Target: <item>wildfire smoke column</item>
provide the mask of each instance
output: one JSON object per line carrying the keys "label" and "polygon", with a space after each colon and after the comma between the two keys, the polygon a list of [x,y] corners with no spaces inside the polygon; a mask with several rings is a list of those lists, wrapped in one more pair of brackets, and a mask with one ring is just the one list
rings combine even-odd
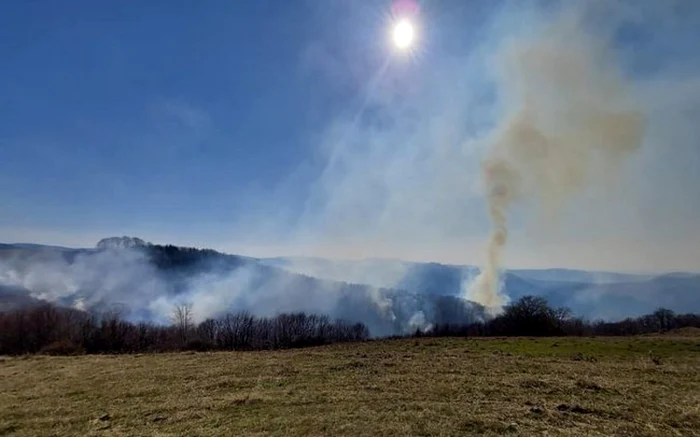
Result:
{"label": "wildfire smoke column", "polygon": [[640,148],[644,133],[645,117],[632,96],[633,84],[623,73],[612,50],[602,36],[596,36],[586,32],[580,21],[570,16],[562,16],[532,37],[515,40],[503,45],[497,56],[499,75],[499,93],[506,103],[503,116],[488,140],[488,149],[482,167],[482,172],[492,229],[488,242],[484,267],[474,280],[463,284],[463,296],[481,304],[497,314],[508,299],[499,287],[499,273],[508,237],[508,210],[516,202],[527,202],[540,211],[543,218],[552,217],[567,200],[591,183],[614,183],[625,158]]}

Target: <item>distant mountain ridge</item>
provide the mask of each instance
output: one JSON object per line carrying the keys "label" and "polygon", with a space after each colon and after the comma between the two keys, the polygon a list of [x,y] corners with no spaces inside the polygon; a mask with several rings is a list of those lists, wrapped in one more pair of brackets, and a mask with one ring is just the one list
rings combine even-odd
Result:
{"label": "distant mountain ridge", "polygon": [[[569,307],[578,315],[593,319],[618,319],[637,316],[651,312],[661,306],[679,312],[700,312],[700,274],[680,272],[664,273],[656,275],[607,272],[597,272],[569,269],[554,268],[550,269],[517,269],[504,271],[501,276],[501,288],[513,300],[526,295],[544,296],[552,305]],[[357,280],[363,277],[371,280],[364,282],[376,286],[388,286],[391,282],[398,288],[420,294],[432,294],[454,296],[461,296],[464,288],[479,272],[478,267],[427,263],[420,263],[391,260],[335,261],[318,258],[291,257],[262,260],[278,267],[313,276],[331,278],[335,280]],[[376,272],[384,272],[383,276]]]}
{"label": "distant mountain ridge", "polygon": [[[187,300],[195,302],[196,309],[205,316],[233,309],[243,309],[263,314],[287,311],[323,312],[335,317],[343,317],[365,322],[375,335],[398,333],[440,322],[457,322],[483,316],[483,308],[463,298],[463,290],[478,273],[477,267],[376,259],[357,261],[337,261],[320,258],[279,258],[261,259],[222,253],[212,250],[152,244],[135,237],[111,237],[100,241],[94,249],[77,249],[27,244],[0,244],[0,309],[15,302],[53,301],[64,305],[98,309],[117,304],[128,307],[133,319],[164,320],[173,304]],[[620,319],[648,313],[661,306],[680,312],[700,312],[700,275],[692,273],[671,273],[656,275],[637,275],[609,272],[591,272],[567,269],[540,270],[507,270],[501,276],[503,291],[513,300],[526,295],[544,296],[552,305],[569,307],[578,315],[593,319]]]}

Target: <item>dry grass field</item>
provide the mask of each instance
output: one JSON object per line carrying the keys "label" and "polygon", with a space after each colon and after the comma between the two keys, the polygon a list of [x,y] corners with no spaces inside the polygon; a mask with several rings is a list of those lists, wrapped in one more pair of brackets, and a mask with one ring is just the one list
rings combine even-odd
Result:
{"label": "dry grass field", "polygon": [[0,435],[35,436],[133,436],[304,435],[391,436],[418,435],[514,435],[649,436],[700,435],[700,338],[668,336],[627,338],[471,339],[421,339],[387,340],[288,351],[105,356],[0,358]]}

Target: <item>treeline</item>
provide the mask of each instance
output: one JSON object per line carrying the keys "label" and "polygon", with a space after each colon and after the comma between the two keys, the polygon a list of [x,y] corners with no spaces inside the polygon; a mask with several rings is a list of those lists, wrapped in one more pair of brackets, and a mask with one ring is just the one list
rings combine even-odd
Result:
{"label": "treeline", "polygon": [[114,353],[144,353],[189,350],[266,350],[305,347],[341,342],[360,341],[369,339],[369,331],[364,324],[331,319],[326,316],[310,315],[303,313],[281,314],[274,317],[257,317],[245,312],[232,313],[216,319],[209,319],[197,324],[193,322],[191,307],[181,306],[175,308],[171,324],[167,326],[148,323],[133,323],[125,320],[116,312],[95,315],[82,311],[60,307],[48,303],[0,313],[0,355],[15,355],[41,353],[56,355]]}
{"label": "treeline", "polygon": [[447,323],[437,324],[425,332],[415,332],[416,336],[626,336],[665,332],[674,329],[689,327],[700,327],[700,314],[676,314],[670,310],[661,308],[650,314],[635,318],[628,318],[617,322],[591,321],[574,316],[569,308],[553,308],[543,297],[526,296],[505,307],[503,313],[487,321],[464,324],[453,324]]}
{"label": "treeline", "polygon": [[141,248],[147,253],[154,265],[161,269],[179,269],[196,267],[210,263],[219,263],[226,264],[227,267],[235,267],[244,264],[245,260],[241,257],[234,255],[228,255],[220,253],[211,249],[201,249],[168,245],[156,245],[150,244]]}
{"label": "treeline", "polygon": [[[258,317],[246,312],[230,313],[216,319],[208,319],[198,323],[193,323],[192,308],[186,305],[174,307],[171,325],[129,322],[123,319],[118,312],[109,312],[96,315],[83,311],[55,306],[47,303],[0,312],[0,355],[15,355],[39,353],[61,355],[89,353],[144,353],[189,350],[268,350],[314,346],[342,342],[363,341],[371,337],[368,328],[362,323],[355,323],[302,313],[281,314],[274,317]],[[622,336],[658,333],[685,327],[700,327],[700,314],[677,314],[670,310],[661,308],[650,314],[615,322],[591,321],[573,316],[569,309],[551,307],[545,299],[540,297],[526,296],[507,306],[500,315],[485,321],[459,324],[453,323],[438,323],[425,331],[416,331],[415,336]]]}
{"label": "treeline", "polygon": [[164,270],[173,269],[180,269],[195,268],[210,264],[217,264],[228,267],[234,267],[245,264],[246,259],[240,256],[221,253],[211,249],[201,249],[189,247],[183,247],[171,245],[162,245],[154,244],[135,237],[124,236],[120,237],[111,237],[100,240],[96,245],[97,249],[107,250],[112,249],[134,249],[142,252],[148,256],[153,264],[157,267]]}

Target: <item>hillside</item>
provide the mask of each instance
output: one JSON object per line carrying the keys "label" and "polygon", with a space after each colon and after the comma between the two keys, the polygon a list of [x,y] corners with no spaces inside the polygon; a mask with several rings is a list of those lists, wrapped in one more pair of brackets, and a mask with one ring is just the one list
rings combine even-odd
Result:
{"label": "hillside", "polygon": [[116,308],[131,321],[168,322],[174,305],[191,302],[198,320],[218,316],[229,311],[247,310],[261,316],[297,311],[325,314],[331,317],[366,323],[373,335],[387,335],[411,332],[435,322],[454,323],[474,320],[482,314],[480,306],[451,296],[433,296],[396,289],[322,279],[295,273],[243,256],[223,254],[212,250],[148,244],[125,245],[122,240],[115,245],[101,243],[97,249],[74,249],[32,246],[3,245],[0,250],[0,303],[7,308],[40,300],[83,309],[101,311]]}
{"label": "hillside", "polygon": [[[463,323],[483,317],[481,307],[462,299],[462,286],[479,272],[476,267],[372,259],[361,261],[337,261],[315,258],[284,258],[262,259],[226,254],[211,250],[152,244],[129,236],[101,240],[95,248],[76,249],[26,244],[0,244],[0,307],[9,308],[43,300],[66,306],[99,311],[116,308],[132,321],[168,322],[173,306],[183,303],[191,303],[199,320],[235,310],[247,310],[257,315],[266,316],[282,312],[301,311],[326,314],[332,317],[365,322],[373,335],[399,334],[425,328],[437,323]],[[650,313],[660,306],[679,312],[700,312],[700,275],[679,273],[649,276],[558,269],[506,271],[501,278],[504,291],[513,300],[526,295],[545,296],[553,306],[568,306],[577,315],[593,319],[615,320]]]}

